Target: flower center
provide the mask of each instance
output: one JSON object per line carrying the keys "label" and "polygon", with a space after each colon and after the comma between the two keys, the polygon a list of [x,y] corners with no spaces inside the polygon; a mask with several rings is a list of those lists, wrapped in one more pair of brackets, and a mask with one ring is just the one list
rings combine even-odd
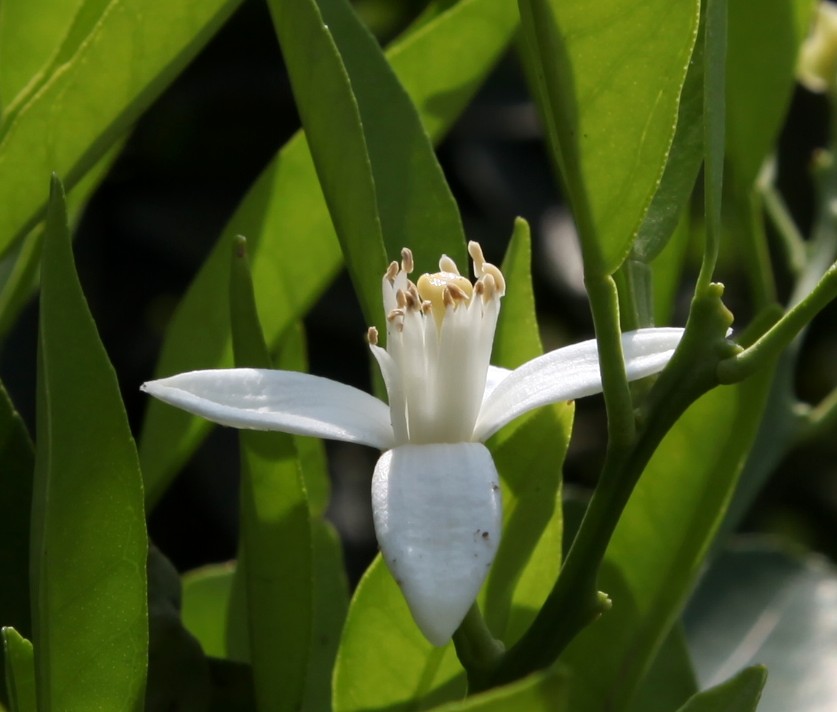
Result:
{"label": "flower center", "polygon": [[468,304],[473,293],[473,287],[470,281],[457,273],[442,271],[435,273],[421,275],[417,282],[417,290],[422,300],[430,302],[431,308],[437,327],[441,328],[443,318],[448,307],[455,307],[460,303]]}
{"label": "flower center", "polygon": [[369,329],[370,346],[381,367],[388,393],[393,427],[397,442],[428,443],[472,441],[474,425],[482,402],[500,301],[505,291],[505,281],[499,269],[486,262],[479,244],[471,242],[468,247],[477,280],[473,283],[460,274],[456,265],[447,255],[440,259],[439,272],[421,275],[415,284],[407,277],[413,270],[412,252],[403,249],[401,265],[393,261],[384,277],[382,286],[387,322],[387,340],[386,351],[377,345],[377,329]]}

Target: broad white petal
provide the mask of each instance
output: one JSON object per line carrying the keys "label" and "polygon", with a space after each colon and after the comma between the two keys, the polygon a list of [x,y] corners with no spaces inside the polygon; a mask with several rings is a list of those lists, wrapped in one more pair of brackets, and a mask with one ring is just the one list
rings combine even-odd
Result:
{"label": "broad white petal", "polygon": [[[486,397],[474,433],[475,439],[484,441],[504,425],[528,411],[546,404],[571,400],[600,392],[602,388],[596,340],[590,340],[549,352],[524,364],[510,373]],[[622,346],[629,380],[635,380],[660,372],[669,361],[683,334],[683,328],[648,328],[622,334]]]}
{"label": "broad white petal", "polygon": [[480,443],[403,445],[383,454],[376,465],[372,485],[372,501],[375,529],[383,556],[394,578],[401,588],[417,625],[428,640],[436,646],[447,644],[474,601],[494,559],[501,534],[502,512],[498,474],[488,450]]}
{"label": "broad white petal", "polygon": [[383,402],[360,390],[331,380],[303,373],[276,370],[243,368],[195,371],[145,383],[142,390],[165,402],[223,425],[246,429],[271,430],[365,444],[381,449],[387,449],[393,445],[393,434],[388,407]]}
{"label": "broad white petal", "polygon": [[498,385],[512,372],[510,369],[494,366],[488,366],[485,388],[483,396],[483,403],[484,405],[489,396]]}

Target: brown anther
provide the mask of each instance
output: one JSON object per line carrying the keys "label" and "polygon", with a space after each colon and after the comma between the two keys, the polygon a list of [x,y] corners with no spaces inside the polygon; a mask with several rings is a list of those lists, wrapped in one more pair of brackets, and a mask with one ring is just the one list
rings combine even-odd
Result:
{"label": "brown anther", "polygon": [[404,315],[404,311],[400,308],[397,308],[390,311],[387,316],[388,321],[392,322],[400,318],[403,319]]}
{"label": "brown anther", "polygon": [[455,302],[451,294],[450,286],[445,286],[442,293],[442,299],[444,307],[446,308],[455,306]]}
{"label": "brown anther", "polygon": [[408,274],[412,273],[414,266],[414,262],[412,253],[410,249],[406,248],[402,248],[401,255],[402,259],[401,266],[402,270]]}
{"label": "brown anther", "polygon": [[421,302],[421,310],[423,314],[428,315],[432,312],[433,305],[429,300],[425,300]]}
{"label": "brown anther", "polygon": [[450,293],[451,297],[457,302],[463,301],[467,302],[469,299],[469,295],[463,290],[454,284],[448,284],[447,289]]}
{"label": "brown anther", "polygon": [[416,286],[413,282],[408,282],[408,287],[407,287],[409,294],[411,294],[418,304],[422,301]]}
{"label": "brown anther", "polygon": [[371,345],[378,345],[378,330],[373,326],[369,326],[367,333],[367,342]]}
{"label": "brown anther", "polygon": [[490,300],[495,296],[497,291],[495,279],[489,272],[480,278],[480,283],[484,284],[484,291],[482,295],[484,303]]}
{"label": "brown anther", "polygon": [[396,261],[392,261],[389,265],[386,272],[385,276],[388,281],[393,284],[398,274],[399,270],[399,266]]}
{"label": "brown anther", "polygon": [[396,303],[398,308],[402,309],[406,308],[407,304],[407,300],[405,292],[399,288],[396,293]]}
{"label": "brown anther", "polygon": [[476,295],[480,296],[484,294],[485,290],[485,286],[482,280],[480,280],[475,283],[474,287],[474,291]]}
{"label": "brown anther", "polygon": [[405,296],[406,300],[406,308],[410,310],[416,310],[418,307],[420,302],[411,292],[407,292]]}

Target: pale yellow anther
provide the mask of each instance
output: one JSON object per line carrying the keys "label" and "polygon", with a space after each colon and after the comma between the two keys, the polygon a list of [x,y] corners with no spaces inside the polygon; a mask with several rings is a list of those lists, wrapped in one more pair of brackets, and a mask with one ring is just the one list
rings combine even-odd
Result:
{"label": "pale yellow anther", "polygon": [[378,345],[378,330],[374,326],[368,327],[367,336],[367,340],[370,345]]}
{"label": "pale yellow anther", "polygon": [[402,248],[401,255],[402,258],[401,267],[404,272],[408,274],[412,273],[414,266],[414,262],[412,253],[410,249],[405,247],[406,248]]}
{"label": "pale yellow anther", "polygon": [[497,293],[502,297],[505,293],[505,280],[499,268],[492,264],[486,261],[480,245],[476,242],[472,241],[468,245],[468,250],[473,262],[475,275],[480,279],[487,275],[492,275],[495,285],[495,289],[492,294]]}
{"label": "pale yellow anther", "polygon": [[394,283],[396,277],[399,271],[399,266],[396,261],[392,261],[388,267],[385,275],[386,279],[390,282],[390,284]]}
{"label": "pale yellow anther", "polygon": [[445,272],[454,274],[459,275],[460,273],[456,264],[451,258],[446,255],[442,255],[439,261],[439,267],[441,272]]}
{"label": "pale yellow anther", "polygon": [[473,292],[473,287],[468,279],[457,274],[449,272],[441,272],[432,274],[424,274],[418,279],[417,286],[421,300],[430,302],[433,315],[437,325],[441,327],[447,306],[455,306],[455,302],[451,287],[456,290],[457,299],[469,301]]}

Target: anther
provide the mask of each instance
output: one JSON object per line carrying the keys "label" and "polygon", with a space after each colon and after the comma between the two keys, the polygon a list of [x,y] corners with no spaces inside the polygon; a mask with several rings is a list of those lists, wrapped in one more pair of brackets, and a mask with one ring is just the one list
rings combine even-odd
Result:
{"label": "anther", "polygon": [[401,267],[404,272],[408,274],[412,273],[414,266],[413,256],[411,250],[405,247],[406,248],[402,248],[401,255],[402,258]]}
{"label": "anther", "polygon": [[388,267],[385,276],[388,281],[393,284],[397,275],[399,271],[399,266],[396,261],[392,261]]}
{"label": "anther", "polygon": [[433,307],[432,303],[428,300],[424,300],[421,304],[421,310],[424,315],[429,315],[432,311]]}
{"label": "anther", "polygon": [[455,302],[463,301],[467,301],[469,299],[469,295],[463,290],[454,284],[449,284],[446,289]]}
{"label": "anther", "polygon": [[399,288],[396,293],[396,303],[398,308],[402,310],[407,307],[407,300],[405,292]]}
{"label": "anther", "polygon": [[367,342],[371,345],[378,345],[378,330],[373,326],[369,326],[367,333]]}
{"label": "anther", "polygon": [[460,273],[456,264],[451,258],[446,255],[442,255],[439,261],[439,265],[440,271],[454,274],[459,275]]}

